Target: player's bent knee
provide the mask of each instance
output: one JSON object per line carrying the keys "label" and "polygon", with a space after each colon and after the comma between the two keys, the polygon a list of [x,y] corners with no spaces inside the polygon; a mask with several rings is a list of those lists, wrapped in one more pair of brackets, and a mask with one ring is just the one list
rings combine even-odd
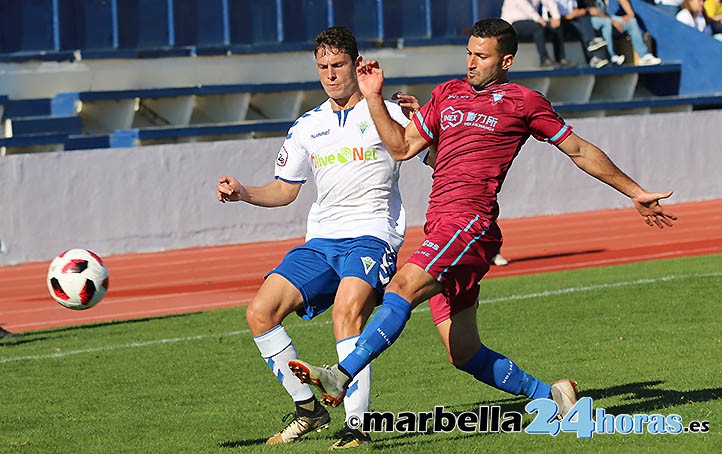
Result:
{"label": "player's bent knee", "polygon": [[271,329],[283,321],[286,315],[276,307],[271,307],[270,305],[262,303],[254,299],[247,309],[246,314],[246,320],[253,335],[259,335]]}

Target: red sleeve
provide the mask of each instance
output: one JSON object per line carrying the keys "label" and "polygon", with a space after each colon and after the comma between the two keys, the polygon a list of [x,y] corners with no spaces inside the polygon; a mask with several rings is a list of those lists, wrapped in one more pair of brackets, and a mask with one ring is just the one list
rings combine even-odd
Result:
{"label": "red sleeve", "polygon": [[438,86],[432,91],[431,98],[413,117],[413,121],[424,139],[429,143],[438,142],[439,122],[439,117],[437,105],[437,101],[442,88]]}
{"label": "red sleeve", "polygon": [[571,125],[567,124],[552,107],[549,101],[540,93],[536,91],[528,90],[525,96],[525,115],[529,129],[533,137],[540,141],[546,141],[551,143],[557,145],[563,141],[571,134],[572,130]]}

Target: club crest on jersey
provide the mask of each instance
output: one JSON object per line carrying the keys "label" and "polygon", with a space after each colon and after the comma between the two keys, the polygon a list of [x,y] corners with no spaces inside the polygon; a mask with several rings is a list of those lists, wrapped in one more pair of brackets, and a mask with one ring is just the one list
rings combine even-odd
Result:
{"label": "club crest on jersey", "polygon": [[449,127],[454,127],[459,125],[463,121],[464,115],[462,111],[454,109],[454,108],[450,106],[442,110],[440,117],[441,121],[440,123],[442,130],[446,130]]}
{"label": "club crest on jersey", "polygon": [[363,135],[367,129],[369,125],[368,122],[364,121],[357,124],[360,134]]}
{"label": "club crest on jersey", "polygon": [[503,91],[494,91],[492,94],[492,104],[496,104],[502,100],[505,94],[505,92]]}
{"label": "club crest on jersey", "polygon": [[369,273],[373,268],[376,263],[371,257],[361,257],[361,260],[363,264],[365,273],[367,276]]}
{"label": "club crest on jersey", "polygon": [[279,167],[283,167],[286,165],[288,157],[288,153],[284,146],[282,147],[278,154],[277,158],[276,163]]}

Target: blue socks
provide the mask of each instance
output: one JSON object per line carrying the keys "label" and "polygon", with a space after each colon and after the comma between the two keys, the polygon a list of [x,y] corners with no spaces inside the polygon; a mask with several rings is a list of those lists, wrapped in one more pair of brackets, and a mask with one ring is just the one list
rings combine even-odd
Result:
{"label": "blue socks", "polygon": [[357,341],[355,349],[339,363],[339,368],[351,377],[355,376],[367,365],[389,347],[398,338],[410,316],[412,307],[409,301],[394,293],[386,293],[381,306],[370,320]]}
{"label": "blue socks", "polygon": [[[339,363],[339,369],[351,377],[355,376],[375,358],[392,345],[401,333],[411,314],[411,304],[396,293],[386,293],[381,306],[370,320],[358,339],[354,350]],[[470,374],[480,381],[496,388],[515,395],[523,395],[533,399],[550,397],[551,386],[526,373],[508,358],[492,350],[481,344],[478,352],[465,364],[457,368]]]}
{"label": "blue socks", "polygon": [[516,395],[523,395],[533,399],[550,397],[551,386],[526,373],[521,369],[510,359],[488,348],[482,344],[478,352],[465,364],[457,368],[470,374],[480,381],[503,391]]}

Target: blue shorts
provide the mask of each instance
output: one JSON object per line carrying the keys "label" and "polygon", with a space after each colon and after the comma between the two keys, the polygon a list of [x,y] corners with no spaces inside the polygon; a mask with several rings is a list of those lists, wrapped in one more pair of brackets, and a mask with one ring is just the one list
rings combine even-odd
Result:
{"label": "blue shorts", "polygon": [[333,304],[336,292],[341,280],[346,277],[356,277],[365,281],[380,294],[395,273],[397,255],[386,242],[372,236],[363,236],[358,238],[344,239],[329,239],[315,238],[300,246],[291,249],[280,264],[265,276],[275,273],[284,277],[299,290],[303,297],[303,309],[297,311],[299,316],[308,320],[325,311]]}

